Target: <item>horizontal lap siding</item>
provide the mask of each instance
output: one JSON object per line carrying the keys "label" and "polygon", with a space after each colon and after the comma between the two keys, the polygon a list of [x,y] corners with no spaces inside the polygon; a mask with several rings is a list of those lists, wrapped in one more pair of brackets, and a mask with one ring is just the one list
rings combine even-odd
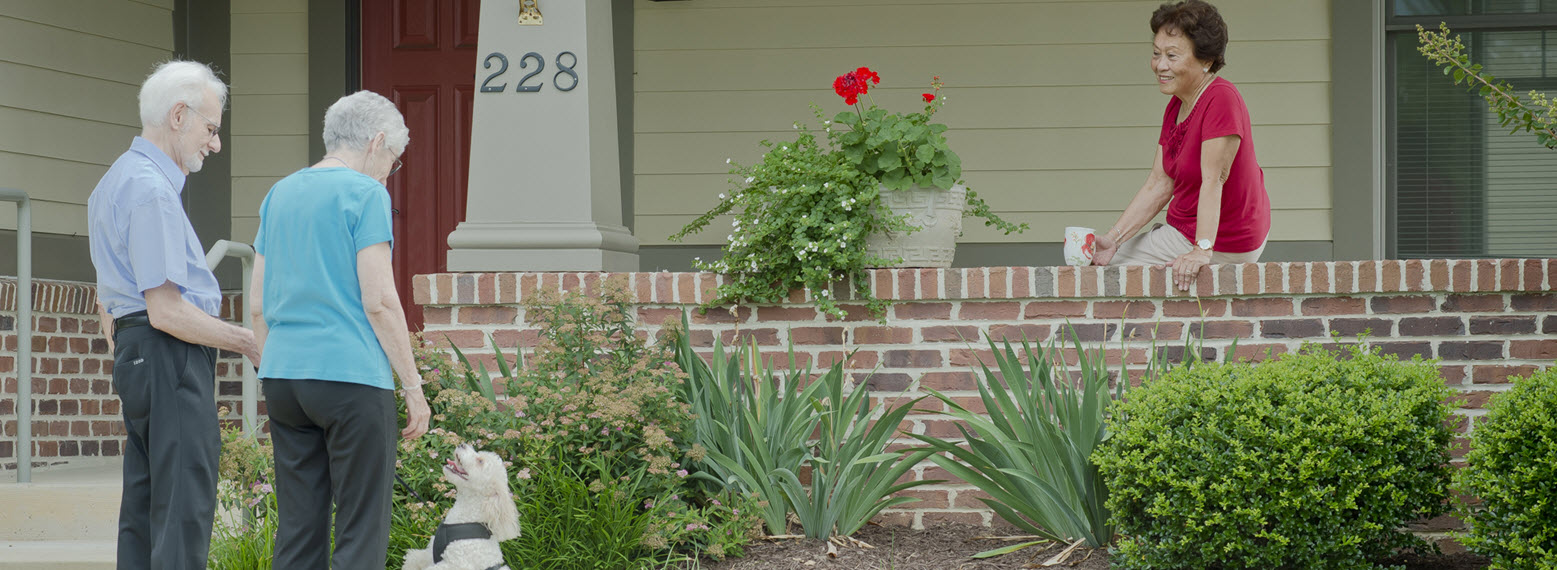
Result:
{"label": "horizontal lap siding", "polygon": [[[1148,17],[1158,2],[964,2],[956,4],[882,0],[835,3],[795,0],[752,4],[739,2],[637,3],[635,61],[636,234],[645,245],[667,244],[665,237],[708,208],[728,189],[726,157],[748,165],[761,157],[757,141],[792,139],[794,121],[815,125],[808,104],[822,105],[828,117],[845,108],[829,88],[834,76],[863,64],[883,74],[883,84],[871,92],[877,103],[893,110],[915,110],[932,74],[946,80],[947,104],[936,118],[952,127],[947,136],[964,160],[966,180],[1005,218],[1034,226],[1027,235],[1005,236],[972,222],[963,242],[1048,242],[1058,226],[1111,224],[1139,187],[1150,164],[1165,98],[1150,81]],[[1250,105],[1257,148],[1272,196],[1275,240],[1330,240],[1329,7],[1319,0],[1283,3],[1244,0],[1218,3],[1233,31],[1225,77],[1237,83]],[[687,243],[720,244],[726,232],[708,231],[690,237]]]}
{"label": "horizontal lap siding", "polygon": [[308,134],[310,121],[323,119],[308,117],[307,3],[303,1],[234,0],[231,8],[232,108],[231,150],[233,154],[231,215],[233,240],[251,243],[257,229],[259,205],[272,185],[281,178],[309,165]]}
{"label": "horizontal lap siding", "polygon": [[[141,128],[136,99],[139,84],[155,63],[168,58],[173,47],[172,9],[152,3],[115,0],[93,3],[91,10],[79,9],[69,2],[6,2],[0,5],[0,174],[0,186],[17,188],[28,192],[33,201],[33,230],[42,233],[85,235],[86,201],[97,181]],[[15,230],[16,222],[11,214],[0,215],[0,230]]]}

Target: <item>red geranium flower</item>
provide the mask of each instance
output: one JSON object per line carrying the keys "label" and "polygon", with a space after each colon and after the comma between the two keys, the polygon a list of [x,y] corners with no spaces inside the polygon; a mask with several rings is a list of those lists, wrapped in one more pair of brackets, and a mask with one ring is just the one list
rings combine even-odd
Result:
{"label": "red geranium flower", "polygon": [[880,75],[866,67],[860,67],[854,72],[864,87],[863,92],[868,92],[869,85],[865,83],[868,79],[870,84],[879,84],[880,80]]}
{"label": "red geranium flower", "polygon": [[933,93],[923,93],[922,96],[924,102],[929,103],[934,101],[936,97]]}
{"label": "red geranium flower", "polygon": [[836,78],[833,85],[836,93],[845,99],[846,104],[853,105],[857,103],[859,94],[866,92],[868,88],[866,83],[854,72],[850,72]]}

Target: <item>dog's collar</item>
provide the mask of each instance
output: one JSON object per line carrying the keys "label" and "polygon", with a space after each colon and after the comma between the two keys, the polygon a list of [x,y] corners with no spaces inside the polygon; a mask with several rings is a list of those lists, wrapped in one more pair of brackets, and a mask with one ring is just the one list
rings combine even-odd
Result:
{"label": "dog's collar", "polygon": [[[490,530],[484,523],[440,524],[434,535],[432,552],[435,563],[442,561],[442,554],[449,544],[455,541],[468,539],[487,540],[493,536]],[[497,570],[504,567],[504,563],[500,563],[484,570]]]}

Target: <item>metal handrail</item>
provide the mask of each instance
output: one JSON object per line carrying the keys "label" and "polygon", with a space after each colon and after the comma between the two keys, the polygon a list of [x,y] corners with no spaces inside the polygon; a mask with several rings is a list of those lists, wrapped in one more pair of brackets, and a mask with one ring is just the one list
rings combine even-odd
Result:
{"label": "metal handrail", "polygon": [[17,280],[17,357],[15,366],[18,372],[18,392],[16,406],[18,417],[17,448],[18,472],[18,483],[27,483],[31,482],[32,438],[32,392],[31,373],[32,367],[31,352],[32,320],[32,239],[30,199],[26,192],[10,188],[0,188],[0,201],[17,203]]}
{"label": "metal handrail", "polygon": [[[221,261],[227,257],[239,257],[242,261],[242,288],[245,305],[247,304],[252,273],[252,267],[255,251],[250,245],[226,240],[217,240],[205,257],[208,269],[214,271]],[[257,387],[257,372],[252,363],[246,358],[239,358],[243,361],[242,390],[242,415],[245,435],[256,438],[258,434]],[[237,307],[244,327],[252,329],[252,316],[245,307]]]}

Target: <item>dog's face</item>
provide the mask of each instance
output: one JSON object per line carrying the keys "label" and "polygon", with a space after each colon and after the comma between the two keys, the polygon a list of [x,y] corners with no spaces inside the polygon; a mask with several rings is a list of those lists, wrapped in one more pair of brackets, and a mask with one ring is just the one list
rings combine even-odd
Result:
{"label": "dog's face", "polygon": [[477,452],[468,444],[462,444],[456,448],[453,458],[448,460],[443,470],[444,479],[453,484],[462,493],[468,492],[484,495],[508,495],[506,467],[500,457],[493,452]]}

